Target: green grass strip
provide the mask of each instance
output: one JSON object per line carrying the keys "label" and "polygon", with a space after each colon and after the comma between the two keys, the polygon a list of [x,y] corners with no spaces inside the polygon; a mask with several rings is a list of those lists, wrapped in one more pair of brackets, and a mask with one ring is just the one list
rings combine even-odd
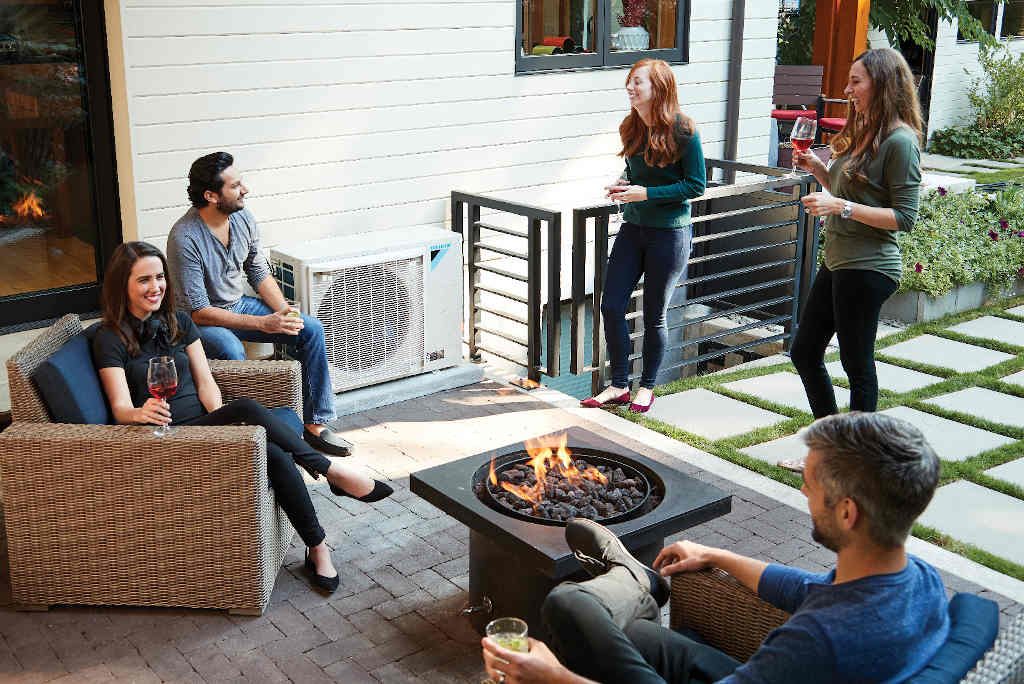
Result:
{"label": "green grass strip", "polygon": [[960,541],[942,533],[937,530],[918,523],[914,525],[912,532],[914,536],[935,545],[958,554],[1010,577],[1024,581],[1024,566],[1015,563],[983,550],[973,545]]}

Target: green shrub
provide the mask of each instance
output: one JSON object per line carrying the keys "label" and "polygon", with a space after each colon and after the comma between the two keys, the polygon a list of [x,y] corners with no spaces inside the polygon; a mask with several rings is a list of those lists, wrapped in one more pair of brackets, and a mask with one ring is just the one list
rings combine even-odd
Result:
{"label": "green shrub", "polygon": [[979,62],[984,76],[974,81],[969,97],[975,116],[973,124],[944,128],[933,133],[929,149],[933,152],[963,158],[973,157],[1003,159],[1024,155],[1024,54],[1015,56],[1004,48],[992,48],[981,45],[979,49]]}
{"label": "green shrub", "polygon": [[777,45],[777,63],[781,65],[811,65],[815,23],[815,2],[804,2],[798,10],[791,10],[780,7],[778,18]]}
{"label": "green shrub", "polygon": [[900,290],[919,290],[936,297],[946,294],[956,287],[974,282],[983,282],[994,292],[1003,291],[1019,277],[1024,277],[1024,186],[1015,185],[991,194],[972,192],[958,194],[934,192],[922,199],[918,220],[913,231],[899,234],[898,239],[902,253],[904,269]]}

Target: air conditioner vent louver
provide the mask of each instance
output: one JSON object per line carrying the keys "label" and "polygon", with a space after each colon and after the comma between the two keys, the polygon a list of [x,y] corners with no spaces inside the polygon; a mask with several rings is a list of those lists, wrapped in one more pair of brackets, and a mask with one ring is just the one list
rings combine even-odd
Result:
{"label": "air conditioner vent louver", "polygon": [[424,278],[422,258],[410,258],[352,266],[317,275],[312,286],[312,302],[319,302],[314,315],[323,325],[332,382],[337,386],[363,385],[421,370],[424,357]]}

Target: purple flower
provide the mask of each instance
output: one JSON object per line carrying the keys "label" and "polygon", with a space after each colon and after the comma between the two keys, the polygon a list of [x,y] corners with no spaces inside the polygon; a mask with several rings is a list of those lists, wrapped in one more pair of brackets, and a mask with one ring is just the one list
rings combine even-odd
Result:
{"label": "purple flower", "polygon": [[998,241],[999,239],[999,235],[996,231],[992,230],[991,229],[988,233],[989,237],[994,241]]}
{"label": "purple flower", "polygon": [[1020,231],[1019,231],[1016,233],[1017,237],[1022,238],[1024,238],[1024,230]]}
{"label": "purple flower", "polygon": [[1024,279],[1024,267],[1023,267],[1018,270],[1018,277],[1022,279]]}
{"label": "purple flower", "polygon": [[917,263],[916,263],[914,268],[915,272],[919,273],[923,272],[924,268],[924,266],[919,262]]}
{"label": "purple flower", "polygon": [[999,222],[1000,229],[1005,230],[1009,229],[1009,224],[1008,220],[1004,219],[1000,219]]}
{"label": "purple flower", "polygon": [[943,197],[947,195],[948,191],[945,187],[939,186],[937,189],[938,194]]}

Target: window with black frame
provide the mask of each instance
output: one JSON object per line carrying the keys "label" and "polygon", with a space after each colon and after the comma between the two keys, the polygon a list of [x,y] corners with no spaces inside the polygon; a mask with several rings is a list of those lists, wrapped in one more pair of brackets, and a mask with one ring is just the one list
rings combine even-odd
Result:
{"label": "window with black frame", "polygon": [[1008,0],[1004,4],[1002,25],[1000,36],[1007,39],[1024,38],[1024,0]]}
{"label": "window with black frame", "polygon": [[686,62],[685,40],[688,15],[688,0],[518,0],[516,72],[524,72],[630,64],[643,57],[651,57],[677,63]]}
{"label": "window with black frame", "polygon": [[[996,33],[996,23],[998,4],[997,0],[968,0],[966,4],[968,12],[976,19],[980,22],[985,31],[993,35]],[[965,41],[970,40],[958,30],[957,41]]]}

